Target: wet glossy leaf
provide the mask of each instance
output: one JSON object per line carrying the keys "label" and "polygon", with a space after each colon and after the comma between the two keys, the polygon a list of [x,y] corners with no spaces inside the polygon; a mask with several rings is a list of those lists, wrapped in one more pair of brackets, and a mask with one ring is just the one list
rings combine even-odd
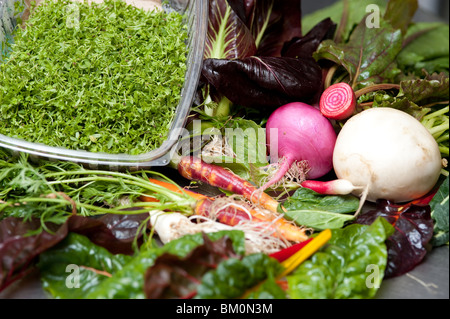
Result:
{"label": "wet glossy leaf", "polygon": [[394,226],[395,232],[387,239],[388,255],[388,263],[385,274],[387,278],[402,275],[416,267],[423,259],[427,252],[427,246],[433,235],[433,231],[434,225],[431,216],[431,210],[429,205],[407,205],[403,206],[397,205],[385,200],[379,200],[376,208],[358,216],[356,223],[361,224],[370,224],[379,217],[383,217]]}

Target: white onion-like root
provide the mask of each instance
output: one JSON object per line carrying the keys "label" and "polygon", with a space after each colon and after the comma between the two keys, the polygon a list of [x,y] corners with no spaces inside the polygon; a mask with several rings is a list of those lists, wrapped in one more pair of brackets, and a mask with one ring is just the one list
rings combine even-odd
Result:
{"label": "white onion-like root", "polygon": [[281,238],[273,236],[269,226],[262,223],[248,222],[242,222],[234,226],[225,225],[214,220],[203,216],[192,216],[188,218],[184,215],[179,213],[170,213],[154,210],[149,212],[151,217],[150,222],[153,226],[160,239],[164,244],[181,237],[185,235],[200,233],[210,233],[225,230],[238,230],[243,231],[245,238],[245,248],[247,254],[260,252],[270,254],[290,246],[289,242]]}

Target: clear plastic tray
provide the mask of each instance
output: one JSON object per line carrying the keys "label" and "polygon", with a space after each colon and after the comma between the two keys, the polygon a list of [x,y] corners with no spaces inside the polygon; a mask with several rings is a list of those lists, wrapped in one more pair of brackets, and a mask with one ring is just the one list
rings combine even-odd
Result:
{"label": "clear plastic tray", "polygon": [[[131,170],[156,166],[164,166],[170,163],[170,160],[183,132],[194,98],[200,76],[206,39],[208,16],[208,1],[202,0],[173,0],[168,3],[172,8],[186,14],[185,22],[188,28],[189,38],[187,45],[189,50],[187,62],[187,68],[184,87],[182,89],[180,101],[167,138],[160,147],[147,153],[138,155],[97,153],[59,148],[41,144],[28,142],[20,139],[8,137],[0,133],[0,147],[11,151],[14,156],[20,153],[28,153],[32,159],[58,160],[67,161],[83,164],[90,168],[99,168],[113,170],[127,169]],[[0,0],[0,41],[9,37],[16,24],[16,20],[14,16],[14,2],[21,0]]]}

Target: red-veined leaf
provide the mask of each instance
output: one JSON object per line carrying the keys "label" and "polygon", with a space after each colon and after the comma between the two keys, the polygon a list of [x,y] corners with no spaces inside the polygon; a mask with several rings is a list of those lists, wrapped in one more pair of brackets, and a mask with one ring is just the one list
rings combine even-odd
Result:
{"label": "red-veined leaf", "polygon": [[418,205],[410,204],[403,206],[394,204],[385,200],[379,200],[376,208],[358,216],[355,223],[369,225],[379,216],[383,217],[394,226],[395,232],[387,239],[386,243],[388,250],[388,263],[385,272],[385,277],[388,278],[401,275],[411,270],[421,262],[427,253],[427,246],[433,235],[433,230],[434,224],[431,215],[431,210],[429,205]]}
{"label": "red-veined leaf", "polygon": [[228,3],[226,0],[210,0],[209,11],[209,20],[206,45],[205,50],[205,58],[227,59],[243,58],[249,56],[254,55],[256,51],[255,43],[252,34],[245,24]]}

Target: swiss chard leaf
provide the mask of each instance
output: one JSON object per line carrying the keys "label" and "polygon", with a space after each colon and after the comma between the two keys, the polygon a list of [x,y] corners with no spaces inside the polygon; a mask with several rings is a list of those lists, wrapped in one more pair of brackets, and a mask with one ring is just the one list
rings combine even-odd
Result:
{"label": "swiss chard leaf", "polygon": [[141,238],[138,229],[146,218],[143,214],[135,215],[111,215],[107,214],[97,219],[75,215],[69,217],[62,223],[48,223],[42,224],[41,220],[34,218],[28,221],[22,218],[10,217],[0,220],[0,290],[1,290],[27,273],[35,263],[38,257],[54,247],[72,233],[83,235],[91,242],[106,250],[111,254],[123,254],[130,255],[134,253],[134,243]]}
{"label": "swiss chard leaf", "polygon": [[374,297],[382,280],[387,260],[387,252],[385,241],[393,231],[392,226],[380,217],[369,226],[353,224],[341,229],[333,230],[331,240],[308,260],[301,264],[291,275],[287,276],[289,286],[288,293],[292,299],[327,299],[370,298]]}
{"label": "swiss chard leaf", "polygon": [[436,102],[441,102],[448,101],[449,89],[449,78],[443,73],[439,74],[426,75],[424,78],[416,78],[400,81],[400,90],[397,95],[394,96],[382,90],[373,93],[369,99],[373,100],[373,107],[390,107],[399,109],[410,114],[419,120],[421,120],[425,114],[432,109],[426,105],[431,105]]}
{"label": "swiss chard leaf", "polygon": [[449,178],[448,176],[440,186],[437,192],[432,199],[429,204],[431,208],[431,216],[434,221],[434,233],[431,242],[435,247],[444,245],[448,245],[449,241]]}
{"label": "swiss chard leaf", "polygon": [[210,298],[219,299],[223,299],[238,298],[244,295],[246,291],[267,279],[267,278],[274,277],[282,271],[283,267],[279,264],[277,260],[261,253],[244,256],[242,259],[234,258],[226,260],[219,264],[216,269],[205,274],[200,285],[198,286],[196,298],[201,299],[206,299]]}
{"label": "swiss chard leaf", "polygon": [[309,102],[315,98],[322,86],[322,71],[316,62],[311,58],[300,59],[279,57],[254,57],[242,59],[229,60],[217,59],[205,59],[202,73],[208,82],[235,104],[247,107],[256,108],[263,112],[272,110],[284,104],[295,101]]}
{"label": "swiss chard leaf", "polygon": [[408,205],[403,206],[395,205],[385,200],[379,200],[375,209],[369,211],[359,215],[355,222],[359,224],[370,224],[379,217],[383,217],[394,226],[395,232],[388,238],[386,243],[388,248],[388,264],[384,275],[388,278],[401,275],[411,270],[422,261],[428,251],[426,247],[433,235],[433,221],[431,217],[431,210],[429,205]]}
{"label": "swiss chard leaf", "polygon": [[[195,248],[203,244],[203,235],[199,233],[192,235],[188,235],[160,246],[156,243],[152,246],[142,248],[141,251],[132,256],[120,254],[113,255],[105,249],[96,245],[82,235],[71,236],[74,241],[68,240],[53,249],[46,252],[43,260],[40,264],[40,270],[47,290],[57,297],[64,298],[105,299],[142,299],[146,297],[144,291],[144,275],[148,268],[152,266],[157,258],[166,253],[182,257],[186,256]],[[214,241],[225,236],[232,239],[233,248],[236,254],[243,255],[245,251],[245,239],[243,233],[238,231],[225,231],[207,234],[209,238]],[[75,290],[64,284],[69,274],[65,271],[68,264],[74,264],[79,266],[79,274],[84,276],[79,278],[80,289],[76,295],[71,295]],[[51,261],[54,255],[55,260]]]}
{"label": "swiss chard leaf", "polygon": [[93,289],[103,281],[112,276],[124,266],[133,257],[120,254],[114,255],[104,248],[94,244],[86,237],[82,235],[71,233],[66,239],[57,246],[50,250],[41,254],[38,265],[40,271],[43,288],[56,298],[82,299]]}
{"label": "swiss chard leaf", "polygon": [[343,196],[322,195],[306,188],[300,188],[282,204],[286,208],[285,216],[289,219],[300,225],[313,228],[317,230],[332,229],[337,229],[341,228],[347,223],[353,220],[355,216],[347,214],[357,210],[359,205],[359,199],[351,195]]}
{"label": "swiss chard leaf", "polygon": [[148,218],[148,214],[126,214],[122,215],[112,214],[106,214],[97,219],[73,215],[68,219],[69,231],[84,235],[89,238],[93,243],[105,248],[110,252],[114,254],[118,253],[132,255],[137,247],[133,247],[134,241],[139,239],[143,235],[138,232],[142,224]]}
{"label": "swiss chard leaf", "polygon": [[389,82],[393,82],[401,72],[396,63],[396,57],[401,50],[403,38],[401,30],[395,29],[381,19],[380,28],[367,28],[364,18],[357,26],[351,34],[348,43],[336,43],[331,40],[327,40],[321,43],[318,49],[313,56],[318,60],[324,59],[329,60],[345,68],[348,73],[349,79],[355,89],[365,87],[373,84]]}
{"label": "swiss chard leaf", "polygon": [[183,298],[187,298],[192,297],[196,294],[196,290],[204,274],[211,270],[216,268],[219,263],[230,258],[237,258],[238,256],[234,251],[231,240],[227,237],[223,237],[216,241],[212,241],[205,234],[203,237],[204,244],[193,249],[187,256],[181,258],[172,254],[166,253],[158,257],[152,266],[148,268],[145,274],[144,285],[144,290],[147,298],[152,299]]}

